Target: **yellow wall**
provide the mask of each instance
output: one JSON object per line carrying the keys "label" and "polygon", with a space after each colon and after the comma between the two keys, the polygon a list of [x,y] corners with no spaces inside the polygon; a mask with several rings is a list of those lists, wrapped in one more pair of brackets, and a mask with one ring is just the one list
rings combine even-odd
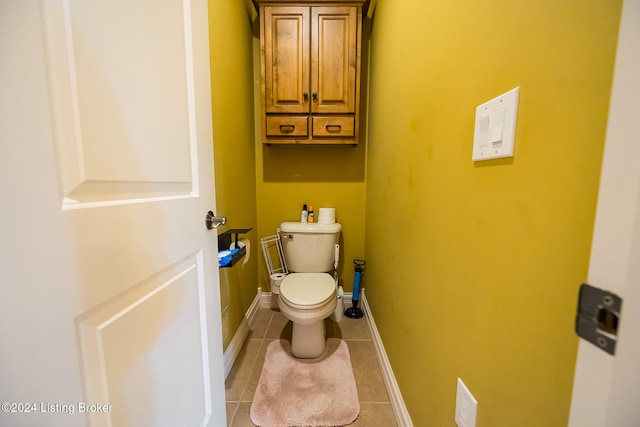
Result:
{"label": "yellow wall", "polygon": [[[359,180],[349,181],[353,164],[364,163],[364,148],[340,147],[285,147],[279,146],[263,147],[259,145],[257,150],[258,170],[258,227],[261,237],[274,234],[280,223],[284,221],[299,221],[303,203],[312,204],[317,214],[320,207],[336,207],[336,220],[342,224],[341,247],[339,269],[341,282],[347,291],[352,290],[353,276],[353,258],[364,258],[364,222],[365,198],[364,173],[360,174]],[[265,268],[261,268],[259,278],[261,283],[268,288],[268,280]]]}
{"label": "yellow wall", "polygon": [[[257,21],[254,30],[254,67],[255,121],[256,137],[255,141],[258,224],[259,238],[274,235],[281,222],[286,221],[299,221],[303,204],[313,205],[317,219],[320,207],[336,207],[336,221],[342,224],[340,243],[339,279],[346,293],[352,291],[354,271],[353,260],[364,258],[365,190],[365,175],[366,143],[363,142],[357,146],[266,146],[261,142],[260,107],[260,72],[259,27]],[[265,263],[261,260],[259,267],[259,282],[263,290],[269,291],[269,280]]]}
{"label": "yellow wall", "polygon": [[[621,1],[601,0],[553,2],[495,0],[489,3],[471,1],[445,2],[378,0],[371,36],[368,139],[356,147],[264,147],[259,139],[260,77],[256,16],[248,17],[245,2],[210,1],[215,164],[218,211],[231,219],[227,228],[251,227],[252,261],[234,277],[223,277],[222,284],[230,308],[225,331],[225,347],[260,286],[268,291],[268,280],[259,247],[259,238],[273,234],[280,221],[297,221],[303,203],[337,207],[337,220],[343,224],[341,279],[347,291],[352,289],[354,258],[367,258],[364,287],[396,376],[415,425],[453,425],[456,378],[460,375],[480,402],[478,426],[566,426],[577,343],[572,327],[577,289],[586,276]],[[515,158],[473,164],[471,157],[475,107],[516,86],[521,86]]]}
{"label": "yellow wall", "polygon": [[[367,298],[415,426],[453,426],[457,376],[462,378],[479,401],[478,426],[563,426],[567,423],[577,344],[573,328],[578,286],[586,278],[620,11],[620,0],[554,1],[509,0],[440,2],[419,0],[378,0],[372,30],[368,133],[366,219]],[[514,158],[476,163],[471,160],[475,107],[517,86],[521,86]]]}
{"label": "yellow wall", "polygon": [[256,213],[256,198],[253,115],[253,46],[251,22],[245,3],[232,0],[210,1],[209,6],[213,131],[217,214],[228,217],[227,225],[218,229],[218,233],[234,228],[254,228],[248,234],[241,236],[250,239],[250,259],[244,267],[240,264],[232,269],[220,269],[223,336],[225,349],[256,295],[257,281],[257,267],[259,262]]}

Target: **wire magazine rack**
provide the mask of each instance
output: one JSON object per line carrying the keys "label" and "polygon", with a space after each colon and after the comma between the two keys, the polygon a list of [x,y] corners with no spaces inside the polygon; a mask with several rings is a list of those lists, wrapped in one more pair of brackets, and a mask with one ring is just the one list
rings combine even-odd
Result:
{"label": "wire magazine rack", "polygon": [[[285,274],[289,274],[287,267],[280,236],[280,230],[278,227],[276,235],[274,235],[261,238],[261,245],[264,258],[267,266],[269,277],[270,277],[274,274],[280,273]],[[277,258],[278,264],[274,266],[274,260],[271,258],[273,253],[273,258]]]}

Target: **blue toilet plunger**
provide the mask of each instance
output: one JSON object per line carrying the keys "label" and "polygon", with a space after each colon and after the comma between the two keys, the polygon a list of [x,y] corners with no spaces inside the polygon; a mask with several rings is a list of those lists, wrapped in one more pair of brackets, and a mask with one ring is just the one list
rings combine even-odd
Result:
{"label": "blue toilet plunger", "polygon": [[360,284],[361,276],[365,262],[365,260],[355,259],[353,261],[355,270],[352,300],[352,307],[345,310],[345,316],[356,319],[362,318],[364,314],[361,309],[357,307],[359,301],[360,291]]}

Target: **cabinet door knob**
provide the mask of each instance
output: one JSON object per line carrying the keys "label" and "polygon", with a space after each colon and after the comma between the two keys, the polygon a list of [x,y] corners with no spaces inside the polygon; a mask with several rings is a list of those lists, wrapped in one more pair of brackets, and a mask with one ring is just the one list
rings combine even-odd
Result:
{"label": "cabinet door knob", "polygon": [[303,95],[304,102],[308,102],[309,96],[308,92],[304,92]]}
{"label": "cabinet door knob", "polygon": [[313,92],[312,95],[313,100],[316,101],[318,100],[318,94],[315,92]]}

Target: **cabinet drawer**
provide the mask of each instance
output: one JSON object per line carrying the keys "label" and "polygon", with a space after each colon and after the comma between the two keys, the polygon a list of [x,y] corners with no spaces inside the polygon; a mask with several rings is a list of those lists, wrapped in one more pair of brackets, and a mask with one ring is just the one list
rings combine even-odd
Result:
{"label": "cabinet drawer", "polygon": [[320,117],[313,117],[313,137],[354,137],[354,124],[355,120],[353,116],[324,116]]}
{"label": "cabinet drawer", "polygon": [[275,136],[294,137],[308,136],[308,116],[302,116],[294,117],[292,116],[266,116],[266,132],[267,136]]}

